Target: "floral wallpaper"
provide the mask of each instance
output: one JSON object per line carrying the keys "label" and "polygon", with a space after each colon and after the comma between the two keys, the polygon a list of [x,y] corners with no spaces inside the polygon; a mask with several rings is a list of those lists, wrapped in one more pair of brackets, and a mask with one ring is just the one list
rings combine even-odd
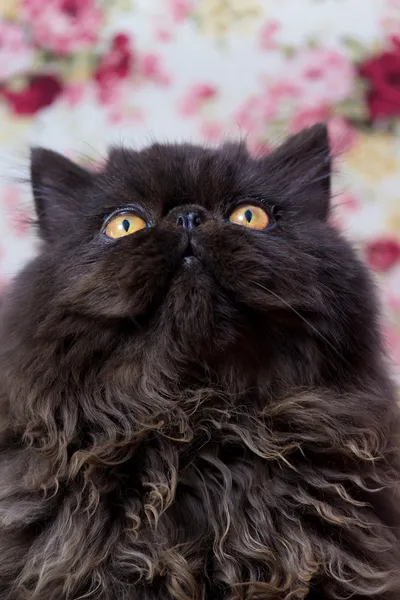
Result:
{"label": "floral wallpaper", "polygon": [[333,222],[355,243],[363,257],[375,273],[380,288],[385,318],[383,328],[395,369],[400,377],[400,0],[176,0],[0,0],[0,176],[0,285],[4,285],[35,250],[35,241],[27,224],[32,208],[29,186],[20,184],[28,172],[28,147],[37,143],[65,153],[84,163],[101,164],[109,143],[139,146],[155,141],[187,140],[215,144],[226,138],[246,138],[251,153],[265,154],[290,131],[296,131],[319,120],[327,121],[335,162]]}

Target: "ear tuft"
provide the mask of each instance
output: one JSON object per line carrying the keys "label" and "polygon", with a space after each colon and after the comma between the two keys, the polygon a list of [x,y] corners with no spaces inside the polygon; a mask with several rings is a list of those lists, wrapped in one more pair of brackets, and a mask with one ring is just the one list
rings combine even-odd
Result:
{"label": "ear tuft", "polygon": [[269,165],[277,171],[282,180],[282,188],[294,210],[315,218],[324,220],[328,217],[330,201],[331,155],[327,128],[325,124],[320,123],[291,136],[265,159]]}
{"label": "ear tuft", "polygon": [[31,148],[31,164],[30,169],[32,189],[39,226],[40,235],[44,239],[51,241],[54,227],[62,223],[65,227],[65,219],[78,209],[83,189],[93,181],[93,174],[57,152],[38,147]]}

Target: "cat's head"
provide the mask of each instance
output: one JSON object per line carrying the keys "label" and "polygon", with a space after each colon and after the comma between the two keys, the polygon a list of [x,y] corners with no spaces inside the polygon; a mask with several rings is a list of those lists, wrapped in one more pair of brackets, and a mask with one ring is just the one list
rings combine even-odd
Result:
{"label": "cat's head", "polygon": [[47,311],[57,316],[71,314],[88,318],[94,328],[113,323],[126,326],[133,336],[153,334],[158,341],[183,356],[211,358],[235,345],[273,350],[280,347],[300,360],[306,339],[335,356],[355,351],[360,332],[371,315],[367,305],[362,315],[359,304],[368,303],[369,283],[364,271],[348,246],[329,224],[331,159],[326,128],[321,124],[293,136],[263,159],[252,158],[242,144],[227,144],[216,150],[188,145],[154,145],[139,152],[120,148],[113,149],[102,172],[90,172],[54,152],[38,148],[32,151],[31,175],[40,234],[44,244],[35,264],[41,279],[35,285],[47,290]]}

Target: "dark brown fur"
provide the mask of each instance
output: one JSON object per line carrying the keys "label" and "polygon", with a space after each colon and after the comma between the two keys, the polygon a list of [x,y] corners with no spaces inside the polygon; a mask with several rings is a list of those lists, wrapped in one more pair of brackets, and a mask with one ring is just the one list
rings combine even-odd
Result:
{"label": "dark brown fur", "polygon": [[[330,158],[325,128],[319,125],[292,138],[265,159],[253,160],[242,145],[227,145],[215,150],[185,145],[155,145],[140,152],[114,149],[103,172],[92,174],[51,152],[35,148],[32,155],[32,179],[42,246],[38,255],[19,276],[4,301],[1,324],[0,537],[0,600],[290,600],[344,600],[400,600],[400,468],[399,413],[381,349],[374,292],[368,273],[347,243],[328,225]],[[114,242],[102,235],[103,220],[116,209],[128,206],[142,213],[153,227]],[[232,207],[243,201],[263,205],[272,217],[272,227],[263,232],[246,229],[225,221]],[[180,209],[191,205],[201,217],[201,226],[190,236],[176,225]],[[190,241],[194,257],[182,263]]]}

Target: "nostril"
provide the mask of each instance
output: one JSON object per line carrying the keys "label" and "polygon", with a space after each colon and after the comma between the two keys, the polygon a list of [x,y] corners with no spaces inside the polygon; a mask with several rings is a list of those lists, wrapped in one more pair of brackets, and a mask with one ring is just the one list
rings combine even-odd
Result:
{"label": "nostril", "polygon": [[197,212],[186,211],[178,215],[176,222],[178,226],[184,229],[191,230],[198,227],[201,223],[201,218]]}
{"label": "nostril", "polygon": [[200,218],[197,214],[193,214],[193,223],[194,227],[199,227],[200,223],[201,223],[201,219]]}
{"label": "nostril", "polygon": [[185,221],[184,216],[180,215],[177,219],[177,225],[180,227],[185,228]]}

